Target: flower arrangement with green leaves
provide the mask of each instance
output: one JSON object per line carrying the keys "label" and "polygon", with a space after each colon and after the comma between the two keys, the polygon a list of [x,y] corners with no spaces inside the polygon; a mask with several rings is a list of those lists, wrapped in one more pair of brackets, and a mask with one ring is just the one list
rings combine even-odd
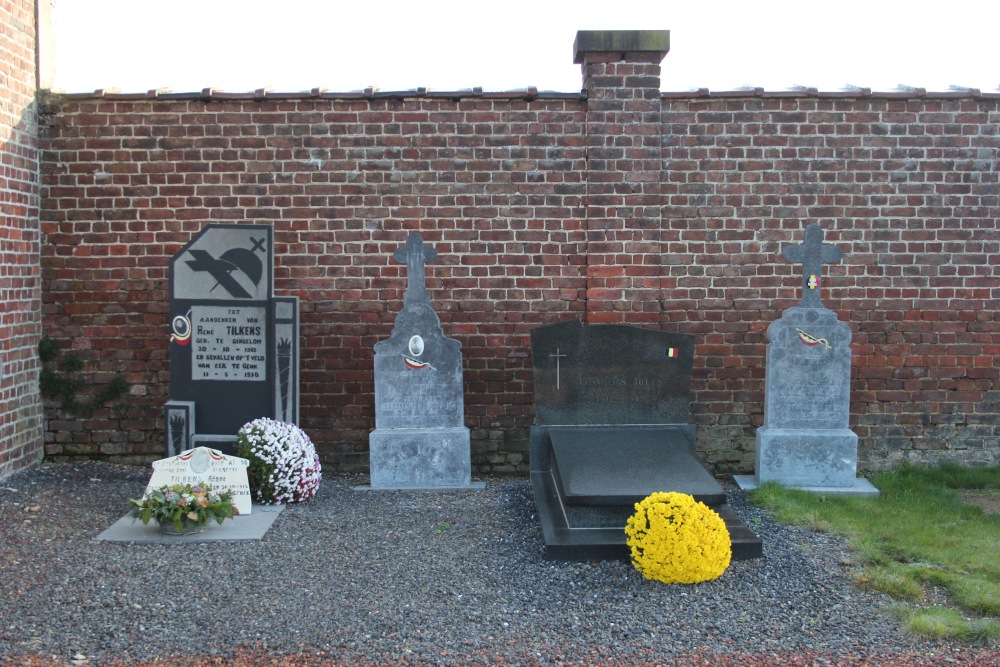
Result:
{"label": "flower arrangement with green leaves", "polygon": [[130,499],[131,506],[130,515],[145,525],[152,521],[159,523],[173,523],[178,533],[185,525],[204,526],[212,519],[219,524],[238,513],[232,501],[231,491],[216,492],[208,485],[174,484],[147,491],[140,500]]}
{"label": "flower arrangement with green leaves", "polygon": [[321,465],[314,446],[307,434],[296,425],[267,418],[260,418],[247,423],[239,430],[237,442],[237,455],[249,460],[248,475],[251,494],[255,502],[266,504],[281,504],[301,502],[312,497],[318,488],[321,480]]}
{"label": "flower arrangement with green leaves", "polygon": [[636,512],[628,520],[625,530],[633,564],[646,578],[666,583],[697,583],[718,578],[728,567],[731,560],[731,539],[724,521],[716,512],[690,495],[676,492],[655,492],[635,505]]}

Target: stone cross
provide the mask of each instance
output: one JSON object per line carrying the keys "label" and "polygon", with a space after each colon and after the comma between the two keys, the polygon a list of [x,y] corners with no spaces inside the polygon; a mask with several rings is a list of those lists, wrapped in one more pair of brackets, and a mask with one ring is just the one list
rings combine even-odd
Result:
{"label": "stone cross", "polygon": [[835,245],[823,243],[823,232],[819,225],[814,223],[807,227],[803,244],[786,247],[782,252],[782,256],[790,262],[803,264],[803,289],[800,307],[807,308],[823,308],[820,299],[820,284],[821,272],[823,263],[839,262],[843,255],[843,251]]}
{"label": "stone cross", "polygon": [[425,246],[421,236],[416,233],[410,233],[405,244],[394,252],[393,256],[396,261],[407,266],[407,286],[404,296],[404,306],[419,303],[429,303],[429,294],[426,288],[425,279],[425,263],[431,261],[436,258],[437,254],[434,248],[429,245]]}

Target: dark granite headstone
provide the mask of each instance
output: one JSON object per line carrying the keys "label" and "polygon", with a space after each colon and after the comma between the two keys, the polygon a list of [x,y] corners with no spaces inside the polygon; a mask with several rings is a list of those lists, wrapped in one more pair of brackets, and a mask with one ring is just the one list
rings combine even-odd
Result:
{"label": "dark granite headstone", "polygon": [[803,264],[802,300],[800,305],[788,309],[768,327],[765,386],[764,426],[758,429],[755,476],[735,476],[740,488],[751,489],[766,481],[776,481],[788,486],[834,493],[875,495],[879,492],[865,480],[857,478],[857,437],[849,427],[851,360],[851,331],[848,325],[838,320],[834,312],[823,307],[820,300],[821,269],[823,263],[839,261],[843,254],[839,248],[823,242],[823,232],[817,224],[807,227],[804,244],[787,247],[782,254],[787,260]]}
{"label": "dark granite headstone", "polygon": [[726,504],[725,491],[694,455],[695,426],[690,422],[690,388],[695,344],[691,335],[663,332],[625,325],[585,325],[576,319],[531,330],[537,424],[531,429],[531,477],[546,545],[545,556],[552,559],[579,560],[628,557],[624,526],[636,503],[657,490],[687,493],[714,508],[726,521],[733,539],[734,559],[760,556],[761,542],[744,526]]}
{"label": "dark granite headstone", "polygon": [[202,230],[172,258],[170,266],[170,400],[165,407],[166,456],[170,457],[197,446],[208,446],[234,455],[237,431],[246,423],[261,416],[297,424],[299,404],[298,298],[273,296],[273,229],[265,225],[210,225]]}
{"label": "dark granite headstone", "polygon": [[619,325],[584,326],[578,319],[533,329],[532,340],[537,423],[555,425],[610,424],[680,424],[689,422],[689,388],[692,369],[694,341],[692,336]]}
{"label": "dark granite headstone", "polygon": [[369,437],[371,489],[407,489],[480,488],[484,485],[471,482],[470,430],[464,425],[464,402],[461,345],[458,341],[445,337],[438,317],[432,308],[425,284],[424,264],[436,258],[436,251],[424,243],[419,234],[410,234],[406,243],[394,253],[394,259],[407,266],[407,284],[403,308],[396,319],[391,337],[375,345],[375,391],[376,427]]}

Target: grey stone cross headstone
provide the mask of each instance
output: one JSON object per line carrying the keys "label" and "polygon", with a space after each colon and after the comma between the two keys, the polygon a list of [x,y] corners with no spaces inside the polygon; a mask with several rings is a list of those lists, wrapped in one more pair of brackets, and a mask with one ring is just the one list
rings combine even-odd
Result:
{"label": "grey stone cross headstone", "polygon": [[782,255],[787,261],[803,264],[803,274],[802,281],[803,289],[800,307],[807,308],[821,308],[820,293],[820,286],[822,266],[825,263],[839,262],[843,255],[843,251],[835,245],[823,243],[823,232],[819,225],[814,223],[808,226],[806,230],[804,243],[787,247],[782,251]]}
{"label": "grey stone cross headstone", "polygon": [[369,435],[371,485],[372,489],[465,489],[482,488],[483,483],[471,481],[470,431],[465,425],[461,342],[445,336],[425,285],[425,264],[438,256],[433,247],[424,244],[420,234],[410,233],[405,244],[393,252],[394,259],[407,266],[407,285],[402,309],[396,318],[390,338],[375,344],[374,376],[375,386],[375,429]]}
{"label": "grey stone cross headstone", "polygon": [[404,296],[404,305],[409,305],[413,303],[429,303],[429,295],[426,288],[425,275],[425,263],[434,260],[437,255],[436,251],[432,246],[424,245],[421,235],[412,232],[408,237],[406,243],[395,251],[393,256],[396,261],[407,266],[407,286]]}
{"label": "grey stone cross headstone", "polygon": [[820,272],[824,263],[840,261],[843,250],[822,242],[823,232],[816,223],[807,227],[804,244],[786,247],[781,255],[787,260],[803,264],[803,297],[800,305],[786,309],[780,318],[772,322],[767,329],[763,427],[758,428],[754,476],[735,475],[736,483],[745,490],[755,489],[762,482],[775,481],[791,487],[838,494],[877,495],[878,491],[866,480],[857,477],[857,436],[850,428],[851,328],[837,319],[837,314],[821,305],[819,290]]}

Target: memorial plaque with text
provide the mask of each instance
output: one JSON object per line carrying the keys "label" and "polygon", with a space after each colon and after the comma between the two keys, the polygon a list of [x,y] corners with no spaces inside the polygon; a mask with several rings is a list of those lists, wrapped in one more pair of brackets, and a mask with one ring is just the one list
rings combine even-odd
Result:
{"label": "memorial plaque with text", "polygon": [[194,330],[192,348],[192,380],[229,380],[245,382],[267,381],[266,308],[253,306],[243,307],[192,306],[191,324]]}
{"label": "memorial plaque with text", "polygon": [[216,492],[231,491],[233,496],[233,503],[240,515],[251,515],[252,504],[247,471],[249,461],[243,458],[227,456],[220,452],[206,447],[200,447],[182,452],[176,456],[152,462],[154,471],[147,485],[145,493],[167,486],[178,484],[206,485]]}

